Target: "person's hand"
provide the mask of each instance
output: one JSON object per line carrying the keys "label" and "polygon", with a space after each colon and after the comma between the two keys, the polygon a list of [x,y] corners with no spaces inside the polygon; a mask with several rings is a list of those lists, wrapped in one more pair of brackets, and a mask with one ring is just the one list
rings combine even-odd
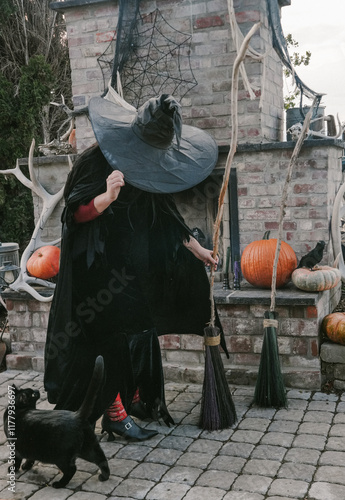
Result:
{"label": "person's hand", "polygon": [[214,267],[216,271],[218,263],[219,259],[217,255],[216,259],[213,258],[213,251],[200,246],[200,248],[197,257],[201,260],[203,261],[206,266],[214,266]]}
{"label": "person's hand", "polygon": [[196,239],[190,236],[189,241],[185,240],[184,243],[185,247],[192,252],[195,257],[204,262],[205,265],[210,266],[214,266],[215,271],[217,268],[218,260],[218,256],[215,258],[213,258],[213,250],[205,249],[207,248],[202,247]]}
{"label": "person's hand", "polygon": [[106,179],[106,185],[107,187],[105,192],[95,197],[94,201],[94,205],[97,211],[101,213],[114,201],[118,198],[121,188],[125,185],[123,173],[115,169]]}
{"label": "person's hand", "polygon": [[124,185],[125,184],[124,180],[124,176],[123,173],[117,170],[115,170],[106,178],[107,189],[106,193],[111,203],[117,199],[121,189]]}

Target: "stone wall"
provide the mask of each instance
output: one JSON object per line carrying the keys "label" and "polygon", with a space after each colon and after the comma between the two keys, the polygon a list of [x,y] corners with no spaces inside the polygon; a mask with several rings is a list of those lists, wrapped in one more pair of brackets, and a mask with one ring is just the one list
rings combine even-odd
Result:
{"label": "stone wall", "polygon": [[[330,291],[319,293],[310,293],[298,291],[292,286],[279,290],[277,296],[278,329],[277,334],[282,370],[286,386],[318,391],[327,380],[340,379],[339,383],[345,384],[344,365],[340,359],[341,353],[337,353],[337,359],[332,358],[335,365],[321,366],[320,351],[321,340],[320,325],[324,316],[333,310],[340,298],[340,286]],[[230,384],[255,385],[263,339],[263,316],[270,304],[270,291],[255,289],[249,285],[238,291],[225,291],[218,284],[215,289],[215,298],[229,353],[229,359],[222,355],[227,378]],[[44,350],[50,303],[44,303],[34,300],[24,293],[8,292],[4,294],[9,313],[10,335],[12,353],[6,356],[7,367],[12,369],[44,371]],[[195,383],[202,383],[204,375],[204,338],[194,335],[173,335],[160,336],[164,371],[166,379],[172,381]],[[322,353],[327,348],[328,357],[326,361],[330,363],[329,353],[330,347],[322,347]],[[323,361],[326,354],[322,354]]]}
{"label": "stone wall", "polygon": [[[74,155],[57,155],[51,156],[37,157],[33,159],[34,170],[38,181],[49,194],[55,194],[64,187],[71,167]],[[61,237],[61,216],[64,206],[64,201],[62,198],[48,220],[45,227],[42,232],[42,239],[48,243]],[[42,199],[34,192],[32,192],[34,212],[34,220],[36,224],[42,212],[43,204]],[[25,167],[28,163],[28,159],[20,159],[18,164]]]}
{"label": "stone wall", "polygon": [[345,391],[345,346],[343,345],[336,344],[326,340],[321,347],[320,353],[322,376],[323,381],[328,385],[329,389],[333,388],[340,391]]}
{"label": "stone wall", "polygon": [[[327,244],[323,264],[331,264],[333,260],[329,228],[334,200],[343,179],[341,159],[343,154],[344,142],[331,139],[311,140],[305,141],[297,160],[289,186],[283,226],[283,240],[291,245],[299,258],[312,249],[319,240],[324,240]],[[267,144],[255,145],[248,144],[239,146],[232,165],[237,168],[240,238],[241,250],[252,241],[262,239],[264,232],[270,230],[272,238],[277,237],[282,192],[294,146],[293,141]],[[225,161],[225,155],[220,154],[219,168]]]}

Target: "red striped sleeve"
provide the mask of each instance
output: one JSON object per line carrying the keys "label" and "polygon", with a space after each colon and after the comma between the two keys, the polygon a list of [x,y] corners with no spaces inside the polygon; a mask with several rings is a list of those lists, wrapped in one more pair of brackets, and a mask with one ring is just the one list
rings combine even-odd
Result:
{"label": "red striped sleeve", "polygon": [[94,205],[94,199],[93,199],[86,205],[80,205],[74,214],[74,219],[76,223],[82,223],[87,222],[93,220],[99,216],[100,215],[101,215],[96,209]]}

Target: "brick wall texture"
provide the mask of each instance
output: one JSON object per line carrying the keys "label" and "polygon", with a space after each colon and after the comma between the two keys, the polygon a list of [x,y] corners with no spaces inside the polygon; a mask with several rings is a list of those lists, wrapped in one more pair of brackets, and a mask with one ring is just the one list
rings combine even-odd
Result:
{"label": "brick wall texture", "polygon": [[[140,12],[143,17],[158,8],[163,16],[174,29],[192,35],[190,54],[192,69],[198,85],[190,91],[182,101],[185,123],[196,126],[211,132],[219,144],[229,144],[231,137],[231,107],[230,102],[232,67],[236,54],[230,26],[227,0],[173,1],[160,0],[148,1],[143,0],[140,5]],[[238,100],[239,142],[249,142],[275,141],[281,138],[283,106],[282,79],[282,68],[276,53],[272,50],[266,11],[266,0],[234,0],[236,20],[244,36],[255,23],[261,22],[260,28],[251,41],[251,47],[261,54],[267,54],[263,62],[247,58],[245,64],[249,80],[256,88],[255,92],[256,98],[251,100],[240,79]],[[118,2],[96,3],[65,9],[72,76],[74,103],[75,109],[86,106],[91,97],[102,95],[105,87],[98,59],[109,46],[117,27],[118,17]],[[78,150],[82,150],[93,141],[93,133],[86,115],[76,119]],[[259,108],[260,96],[262,108]]]}

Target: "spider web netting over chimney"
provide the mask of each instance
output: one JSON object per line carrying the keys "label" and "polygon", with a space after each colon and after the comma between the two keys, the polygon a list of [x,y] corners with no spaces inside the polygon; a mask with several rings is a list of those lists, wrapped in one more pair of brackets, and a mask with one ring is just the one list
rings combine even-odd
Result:
{"label": "spider web netting over chimney", "polygon": [[[171,94],[180,101],[197,83],[191,67],[190,50],[192,36],[175,29],[166,20],[158,9],[144,16],[140,15],[138,7],[139,2],[127,2],[123,1],[120,5],[119,18],[117,29],[113,39],[98,60],[103,76],[105,93],[110,81],[112,87],[119,92],[119,84],[121,85],[124,99],[137,108],[151,97],[164,93]],[[118,79],[117,74],[121,75],[119,83]]]}

